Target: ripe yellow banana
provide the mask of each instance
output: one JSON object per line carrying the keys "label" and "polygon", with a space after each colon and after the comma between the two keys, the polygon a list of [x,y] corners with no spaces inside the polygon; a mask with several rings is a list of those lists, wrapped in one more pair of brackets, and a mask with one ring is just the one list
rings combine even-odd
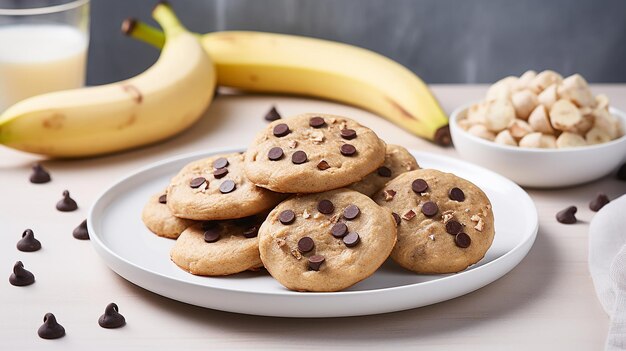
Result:
{"label": "ripe yellow banana", "polygon": [[59,157],[80,157],[113,152],[152,143],[169,137],[187,128],[201,116],[213,98],[216,80],[214,65],[202,47],[196,35],[190,33],[181,25],[167,4],[159,4],[154,9],[153,16],[164,29],[167,40],[158,61],[142,74],[128,80],[106,85],[51,93],[29,98],[12,106],[0,116],[0,143],[24,151]]}
{"label": "ripe yellow banana", "polygon": [[[451,144],[447,116],[422,80],[406,68],[394,61],[374,52],[342,43],[297,36],[258,32],[226,31],[205,34],[200,37],[204,47],[216,64],[218,85],[233,87],[246,91],[281,93],[304,95],[339,101],[366,109],[386,118],[413,133],[442,145]],[[122,30],[128,35],[157,47],[163,46],[163,35],[159,30],[134,19],[128,19],[122,26]]]}

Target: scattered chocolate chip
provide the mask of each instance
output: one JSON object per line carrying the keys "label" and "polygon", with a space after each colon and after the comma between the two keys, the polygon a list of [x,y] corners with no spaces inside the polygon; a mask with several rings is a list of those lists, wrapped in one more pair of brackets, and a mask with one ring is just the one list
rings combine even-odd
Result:
{"label": "scattered chocolate chip", "polygon": [[323,199],[325,200],[322,200],[318,203],[317,208],[320,213],[326,214],[330,214],[334,212],[334,204],[329,200]]}
{"label": "scattered chocolate chip", "polygon": [[471,238],[465,233],[462,232],[455,235],[455,243],[458,247],[462,248],[466,248],[470,246],[471,242]]}
{"label": "scattered chocolate chip", "polygon": [[617,179],[622,181],[626,181],[626,163],[624,163],[619,169],[616,175]]}
{"label": "scattered chocolate chip", "polygon": [[277,124],[273,129],[273,135],[277,137],[282,137],[288,135],[290,132],[290,130],[287,124],[283,123],[279,124]]}
{"label": "scattered chocolate chip", "polygon": [[319,271],[320,267],[324,263],[325,259],[323,256],[319,255],[314,255],[308,258],[308,265],[309,269],[315,271]]}
{"label": "scattered chocolate chip", "polygon": [[446,231],[448,234],[455,235],[459,234],[462,230],[463,228],[461,224],[457,221],[453,220],[449,220],[445,225]]}
{"label": "scattered chocolate chip", "polygon": [[335,238],[340,238],[344,237],[347,233],[348,232],[348,228],[346,224],[341,222],[336,223],[332,226],[331,231],[332,236],[337,237]]}
{"label": "scattered chocolate chip", "polygon": [[230,180],[226,180],[221,183],[219,188],[221,193],[224,194],[230,193],[236,189],[236,185],[234,181]]}
{"label": "scattered chocolate chip", "polygon": [[345,208],[343,213],[343,217],[348,220],[352,220],[359,216],[360,212],[360,210],[358,206],[354,205],[349,205],[349,206]]}
{"label": "scattered chocolate chip", "polygon": [[158,202],[162,204],[166,204],[167,202],[167,196],[168,195],[164,194],[162,195],[158,198]]}
{"label": "scattered chocolate chip", "polygon": [[246,238],[253,238],[258,236],[258,230],[259,230],[258,226],[251,226],[243,231],[243,236]]}
{"label": "scattered chocolate chip", "polygon": [[299,252],[304,253],[310,252],[314,247],[315,245],[313,239],[309,237],[305,236],[299,240],[297,244],[298,250]]}
{"label": "scattered chocolate chip", "polygon": [[453,187],[455,188],[450,189],[449,194],[448,193],[450,199],[458,202],[462,202],[465,200],[465,196],[463,191],[459,188],[457,187]]}
{"label": "scattered chocolate chip", "polygon": [[344,236],[342,240],[347,247],[353,247],[357,245],[360,241],[360,238],[357,232],[351,232]]}
{"label": "scattered chocolate chip", "polygon": [[125,317],[118,312],[119,311],[118,307],[115,303],[111,303],[106,306],[104,314],[100,316],[98,320],[98,324],[103,328],[109,329],[122,327],[126,324]]}
{"label": "scattered chocolate chip", "polygon": [[214,222],[213,223],[209,228],[206,228],[204,234],[204,238],[205,242],[210,243],[217,242],[220,238],[221,231],[221,227],[218,223]]}
{"label": "scattered chocolate chip", "polygon": [[43,319],[43,324],[39,327],[38,332],[39,337],[46,339],[57,339],[63,337],[65,334],[65,330],[63,326],[58,323],[55,317],[52,313],[46,313]]}
{"label": "scattered chocolate chip", "polygon": [[340,134],[343,139],[350,140],[354,139],[357,135],[355,130],[351,129],[342,129],[340,132]]}
{"label": "scattered chocolate chip", "polygon": [[89,240],[90,238],[88,231],[87,224],[87,220],[85,219],[73,230],[72,234],[74,238],[81,240]]}
{"label": "scattered chocolate chip", "polygon": [[219,179],[220,179],[227,175],[229,172],[227,168],[220,168],[222,169],[217,169],[213,172],[214,178]]}
{"label": "scattered chocolate chip", "polygon": [[279,215],[279,220],[282,224],[287,225],[293,223],[295,220],[295,213],[291,210],[283,210]]}
{"label": "scattered chocolate chip", "polygon": [[34,236],[34,232],[30,229],[26,229],[23,233],[21,239],[18,241],[16,246],[19,251],[26,252],[33,252],[41,249],[41,244]]}
{"label": "scattered chocolate chip", "polygon": [[417,179],[412,182],[411,187],[414,192],[419,194],[425,192],[428,188],[428,183],[423,179]]}
{"label": "scattered chocolate chip", "polygon": [[606,194],[602,193],[598,194],[596,198],[589,203],[589,207],[592,211],[596,212],[600,210],[603,207],[610,202],[610,201]]}
{"label": "scattered chocolate chip", "polygon": [[222,157],[220,157],[213,162],[213,168],[216,169],[221,169],[226,167],[229,166],[229,162],[226,158]]}
{"label": "scattered chocolate chip", "polygon": [[309,121],[309,125],[314,128],[320,128],[324,126],[326,124],[324,118],[323,118],[319,116],[315,116],[317,117],[312,117]]}
{"label": "scattered chocolate chip", "polygon": [[392,173],[391,169],[387,168],[389,167],[382,166],[377,169],[377,174],[382,177],[391,177]]}
{"label": "scattered chocolate chip", "polygon": [[292,163],[297,164],[301,164],[307,162],[308,158],[307,159],[307,154],[303,151],[302,151],[298,150],[300,151],[295,151],[292,155]]}
{"label": "scattered chocolate chip", "polygon": [[392,215],[396,223],[396,225],[400,225],[401,221],[401,217],[397,214],[398,213],[392,212]]}
{"label": "scattered chocolate chip", "polygon": [[38,163],[37,163],[33,165],[32,169],[32,173],[29,179],[31,183],[36,184],[40,184],[49,182],[51,179],[50,174]]}
{"label": "scattered chocolate chip", "polygon": [[63,199],[57,202],[56,207],[57,210],[64,212],[68,212],[75,211],[78,207],[76,201],[71,198],[68,190],[64,190],[63,193]]}
{"label": "scattered chocolate chip", "polygon": [[560,211],[556,214],[556,217],[557,221],[563,224],[573,224],[577,222],[575,215],[577,211],[577,207],[575,206],[570,206]]}
{"label": "scattered chocolate chip", "polygon": [[343,144],[342,146],[341,144],[340,150],[341,154],[345,156],[353,156],[357,152],[355,147],[353,145],[349,144]]}
{"label": "scattered chocolate chip", "polygon": [[206,179],[203,177],[197,177],[195,178],[194,178],[190,181],[189,186],[192,188],[198,188],[206,182]]}
{"label": "scattered chocolate chip", "polygon": [[434,216],[438,211],[438,207],[437,204],[431,201],[426,201],[422,206],[421,211],[425,216],[430,217]]}
{"label": "scattered chocolate chip", "polygon": [[325,170],[331,167],[330,166],[327,162],[328,161],[322,160],[317,164],[317,168],[320,170]]}
{"label": "scattered chocolate chip", "polygon": [[25,269],[23,264],[21,261],[17,261],[14,265],[13,269],[13,273],[10,275],[9,280],[10,284],[17,286],[25,286],[33,284],[35,282],[35,278],[33,274],[29,271]]}
{"label": "scattered chocolate chip", "polygon": [[280,160],[283,156],[284,154],[282,148],[278,147],[274,147],[270,149],[268,153],[268,159],[274,161]]}
{"label": "scattered chocolate chip", "polygon": [[275,107],[276,106],[272,106],[272,108],[268,111],[264,117],[265,120],[270,121],[274,121],[282,118],[281,117],[281,116]]}

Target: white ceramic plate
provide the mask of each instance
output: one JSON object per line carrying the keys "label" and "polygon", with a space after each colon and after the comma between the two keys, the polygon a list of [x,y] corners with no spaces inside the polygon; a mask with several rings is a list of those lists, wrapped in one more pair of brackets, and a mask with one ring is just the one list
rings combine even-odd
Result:
{"label": "white ceramic plate", "polygon": [[469,293],[498,279],[515,267],[525,256],[534,242],[538,228],[537,211],[529,195],[511,181],[491,171],[462,161],[428,153],[412,152],[422,168],[434,168],[454,173],[473,182],[485,191],[493,205],[496,231],[495,240],[483,260],[461,273],[442,275],[419,275],[406,271],[388,260],[373,276],[344,291],[332,293],[302,293],[287,290],[265,272],[243,273],[226,277],[204,277],[194,276],[180,269],[169,260],[169,251],[175,241],[155,236],[145,228],[140,218],[141,211],[149,196],[163,190],[173,175],[187,163],[216,153],[233,152],[232,148],[177,157],[148,166],[116,182],[97,199],[89,213],[88,224],[91,240],[97,252],[116,273],[131,282],[155,293],[183,302],[219,310],[256,315],[291,317],[333,317],[375,314],[404,310],[440,302]]}

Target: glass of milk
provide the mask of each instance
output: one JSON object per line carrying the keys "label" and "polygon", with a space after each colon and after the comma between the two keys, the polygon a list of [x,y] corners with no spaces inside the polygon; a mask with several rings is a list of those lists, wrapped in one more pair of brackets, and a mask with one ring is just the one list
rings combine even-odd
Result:
{"label": "glass of milk", "polygon": [[85,83],[87,52],[89,37],[89,0],[0,0],[0,113],[13,104],[28,97],[54,91],[83,87]]}

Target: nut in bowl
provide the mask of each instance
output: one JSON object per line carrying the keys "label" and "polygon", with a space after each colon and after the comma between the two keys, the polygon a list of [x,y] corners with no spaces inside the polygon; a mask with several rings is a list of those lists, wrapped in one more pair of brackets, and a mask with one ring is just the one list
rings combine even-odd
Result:
{"label": "nut in bowl", "polygon": [[548,188],[568,186],[592,181],[609,173],[626,159],[626,113],[609,106],[609,99],[603,95],[594,96],[583,77],[577,74],[563,79],[557,72],[545,71],[538,74],[529,70],[521,76],[504,78],[490,87],[485,100],[460,107],[452,113],[450,120],[450,130],[455,147],[463,158],[501,173],[523,186]]}

